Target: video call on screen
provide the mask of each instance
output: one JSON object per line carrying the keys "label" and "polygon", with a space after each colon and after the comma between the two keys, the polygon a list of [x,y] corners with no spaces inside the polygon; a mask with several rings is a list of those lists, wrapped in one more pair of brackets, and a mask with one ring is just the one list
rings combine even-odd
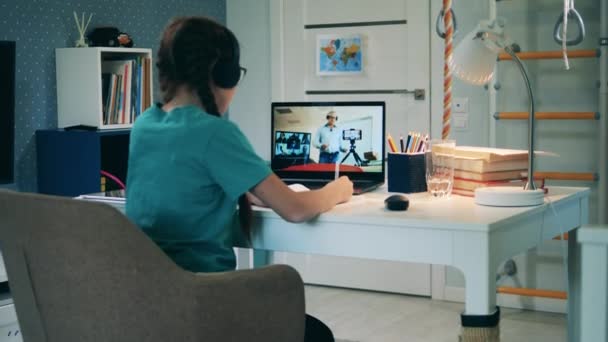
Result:
{"label": "video call on screen", "polygon": [[273,111],[272,164],[274,170],[291,171],[330,171],[334,169],[336,164],[340,164],[340,169],[352,172],[381,172],[384,139],[383,132],[383,106],[296,106],[294,107],[275,107]]}

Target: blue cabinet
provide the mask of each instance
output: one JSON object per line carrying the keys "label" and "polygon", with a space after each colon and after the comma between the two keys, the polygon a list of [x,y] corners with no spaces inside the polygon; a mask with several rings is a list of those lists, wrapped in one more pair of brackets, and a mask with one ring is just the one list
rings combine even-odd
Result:
{"label": "blue cabinet", "polygon": [[[112,174],[124,183],[126,182],[130,130],[96,130],[98,131],[53,129],[36,131],[37,165],[38,193],[66,196],[74,196],[102,191],[102,171]],[[105,191],[120,189],[119,185],[106,177]]]}

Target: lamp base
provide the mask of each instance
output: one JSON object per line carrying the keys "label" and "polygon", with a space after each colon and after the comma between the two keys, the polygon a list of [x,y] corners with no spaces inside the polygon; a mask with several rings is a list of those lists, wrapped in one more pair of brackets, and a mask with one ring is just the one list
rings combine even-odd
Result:
{"label": "lamp base", "polygon": [[544,203],[544,192],[542,189],[530,190],[524,190],[524,188],[504,186],[502,187],[491,187],[479,188],[475,190],[475,203],[481,205],[487,206],[508,207],[537,206]]}

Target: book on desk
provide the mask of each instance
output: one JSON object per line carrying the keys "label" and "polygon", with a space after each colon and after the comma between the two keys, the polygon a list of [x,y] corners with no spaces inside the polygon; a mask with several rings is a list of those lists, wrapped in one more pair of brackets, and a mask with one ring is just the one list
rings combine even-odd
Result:
{"label": "book on desk", "polygon": [[[475,189],[483,187],[508,186],[524,186],[527,178],[528,156],[528,152],[524,150],[503,149],[495,148],[467,146],[456,146],[454,153],[454,174],[453,193],[460,195],[473,197]],[[540,188],[544,188],[544,179],[537,179]]]}

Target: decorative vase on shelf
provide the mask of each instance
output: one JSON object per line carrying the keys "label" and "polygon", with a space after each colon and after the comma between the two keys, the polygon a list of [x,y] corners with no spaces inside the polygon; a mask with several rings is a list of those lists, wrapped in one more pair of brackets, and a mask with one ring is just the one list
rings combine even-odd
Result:
{"label": "decorative vase on shelf", "polygon": [[75,47],[87,47],[89,46],[86,42],[84,37],[82,36],[77,40],[75,42]]}
{"label": "decorative vase on shelf", "polygon": [[78,16],[75,11],[74,13],[73,11],[75,21],[79,32],[79,39],[75,41],[75,47],[87,47],[89,46],[85,39],[85,33],[87,28],[90,23],[93,14],[90,14],[88,20],[85,25],[85,13],[83,12],[81,21],[80,22]]}

